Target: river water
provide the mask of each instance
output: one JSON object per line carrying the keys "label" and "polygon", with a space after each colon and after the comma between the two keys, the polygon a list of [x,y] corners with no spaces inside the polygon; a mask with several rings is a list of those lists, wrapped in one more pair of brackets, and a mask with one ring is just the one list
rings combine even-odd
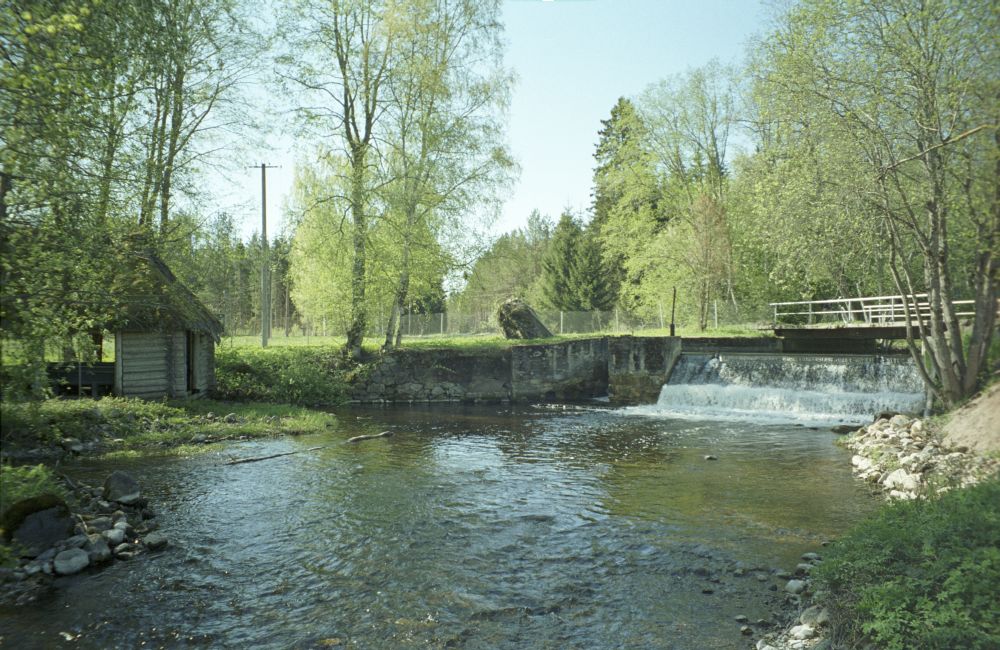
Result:
{"label": "river water", "polygon": [[[848,453],[833,445],[834,434],[798,425],[652,416],[640,409],[438,405],[338,411],[341,426],[327,435],[230,444],[190,458],[152,457],[103,464],[92,460],[65,467],[67,474],[99,483],[113,467],[130,471],[139,479],[171,544],[167,549],[59,580],[40,602],[25,608],[0,610],[0,633],[9,647],[185,647],[281,648],[338,647],[375,648],[752,648],[733,617],[775,620],[784,584],[770,570],[793,568],[800,554],[841,533],[876,505],[851,475]],[[324,449],[253,463],[226,466],[224,460],[320,446]],[[392,430],[394,436],[348,445],[348,436]]]}

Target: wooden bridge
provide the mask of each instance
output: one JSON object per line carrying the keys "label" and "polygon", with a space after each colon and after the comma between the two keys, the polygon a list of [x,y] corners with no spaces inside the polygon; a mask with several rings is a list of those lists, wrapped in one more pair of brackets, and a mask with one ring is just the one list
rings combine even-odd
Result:
{"label": "wooden bridge", "polygon": [[[915,294],[911,296],[896,295],[769,303],[773,311],[773,328],[775,335],[782,338],[869,341],[905,338],[908,315],[912,326],[916,326],[919,319],[926,322],[930,314],[930,306],[927,294]],[[958,317],[970,317],[974,315],[974,300],[959,300],[951,302]]]}

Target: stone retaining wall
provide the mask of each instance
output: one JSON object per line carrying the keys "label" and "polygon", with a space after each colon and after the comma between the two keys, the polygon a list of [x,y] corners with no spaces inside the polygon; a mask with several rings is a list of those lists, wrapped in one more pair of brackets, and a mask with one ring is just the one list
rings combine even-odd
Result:
{"label": "stone retaining wall", "polygon": [[511,400],[511,353],[509,349],[484,351],[444,350],[403,350],[395,351],[385,356],[364,376],[354,382],[351,399],[358,402],[497,402]]}
{"label": "stone retaining wall", "polygon": [[397,402],[494,402],[543,400],[562,401],[581,400],[611,394],[616,403],[654,402],[680,351],[680,338],[623,336],[565,341],[551,344],[517,345],[501,350],[397,350],[385,356],[353,384],[352,401],[366,403]]}
{"label": "stone retaining wall", "polygon": [[677,337],[642,337],[622,336],[608,339],[608,395],[613,404],[651,404],[657,401],[662,387],[666,382],[682,349],[681,339]]}
{"label": "stone retaining wall", "polygon": [[514,401],[520,401],[536,399],[567,401],[586,399],[602,396],[608,393],[609,371],[608,354],[609,338],[597,338],[571,341],[553,344],[527,345],[514,346],[511,350],[511,396]]}

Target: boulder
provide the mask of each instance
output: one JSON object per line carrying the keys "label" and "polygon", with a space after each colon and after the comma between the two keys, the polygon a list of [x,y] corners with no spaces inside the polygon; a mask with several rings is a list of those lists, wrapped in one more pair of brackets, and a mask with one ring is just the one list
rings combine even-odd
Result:
{"label": "boulder", "polygon": [[140,500],[141,496],[139,484],[134,477],[127,473],[122,471],[114,471],[105,481],[102,496],[105,501],[112,502],[116,502],[125,505],[130,505],[135,503]]}
{"label": "boulder", "polygon": [[896,414],[890,418],[890,424],[894,427],[898,429],[907,429],[912,421],[913,420],[905,415],[901,414]]}
{"label": "boulder", "polygon": [[87,527],[90,532],[100,533],[101,532],[112,528],[112,521],[110,517],[97,517],[87,522]]}
{"label": "boulder", "polygon": [[3,514],[2,527],[8,540],[23,548],[22,554],[27,557],[36,557],[54,544],[73,535],[75,523],[65,502],[54,494],[43,494],[13,503]]}
{"label": "boulder", "polygon": [[538,318],[534,311],[523,301],[512,297],[498,307],[497,320],[506,339],[533,339],[548,338],[553,335]]}
{"label": "boulder", "polygon": [[77,573],[87,567],[90,563],[90,558],[87,552],[78,548],[73,548],[59,553],[54,559],[53,563],[55,572],[60,575],[71,575]]}
{"label": "boulder", "polygon": [[88,554],[89,562],[92,566],[98,564],[108,561],[111,557],[111,549],[106,540],[99,535],[92,535],[88,537],[88,542],[83,546],[83,550]]}
{"label": "boulder", "polygon": [[168,542],[167,538],[162,533],[154,532],[147,535],[143,540],[144,543],[149,550],[156,550],[165,547]]}
{"label": "boulder", "polygon": [[788,581],[785,587],[786,591],[792,594],[797,594],[801,593],[805,590],[806,586],[805,582],[801,580],[793,580]]}
{"label": "boulder", "polygon": [[815,605],[808,608],[801,613],[799,620],[801,624],[814,628],[828,624],[829,620],[829,615],[826,609],[817,605]]}
{"label": "boulder", "polygon": [[62,542],[61,546],[65,548],[79,548],[83,547],[87,543],[88,537],[84,534],[78,534],[69,538]]}
{"label": "boulder", "polygon": [[920,485],[920,475],[912,474],[901,468],[895,470],[887,475],[882,481],[883,486],[887,489],[891,490],[910,491],[916,491]]}
{"label": "boulder", "polygon": [[113,528],[103,531],[101,534],[108,544],[112,547],[114,547],[122,543],[125,539],[125,531],[118,528]]}
{"label": "boulder", "polygon": [[815,629],[807,625],[793,626],[789,631],[789,635],[794,639],[799,640],[812,639],[815,635]]}
{"label": "boulder", "polygon": [[866,471],[872,468],[874,464],[869,458],[859,455],[853,455],[851,461],[852,465],[860,472]]}

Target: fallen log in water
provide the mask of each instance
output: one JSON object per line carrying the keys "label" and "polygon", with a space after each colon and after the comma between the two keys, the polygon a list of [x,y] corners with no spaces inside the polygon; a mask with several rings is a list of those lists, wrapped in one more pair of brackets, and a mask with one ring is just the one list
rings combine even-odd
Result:
{"label": "fallen log in water", "polygon": [[348,443],[354,443],[366,440],[393,436],[393,432],[389,431],[384,431],[380,433],[372,435],[361,435],[353,437],[347,440]]}
{"label": "fallen log in water", "polygon": [[279,453],[256,457],[252,457],[240,459],[233,459],[223,464],[225,465],[233,465],[260,461],[290,455],[327,448],[328,446],[311,447],[311,448]]}
{"label": "fallen log in water", "polygon": [[[303,449],[261,456],[238,459],[232,459],[222,464],[233,465],[254,462],[306,452],[314,451],[324,449],[330,447],[330,445],[325,445]],[[365,440],[389,437],[394,433],[390,431],[384,431],[380,433],[372,435],[361,435],[350,438],[345,442],[354,443]]]}

